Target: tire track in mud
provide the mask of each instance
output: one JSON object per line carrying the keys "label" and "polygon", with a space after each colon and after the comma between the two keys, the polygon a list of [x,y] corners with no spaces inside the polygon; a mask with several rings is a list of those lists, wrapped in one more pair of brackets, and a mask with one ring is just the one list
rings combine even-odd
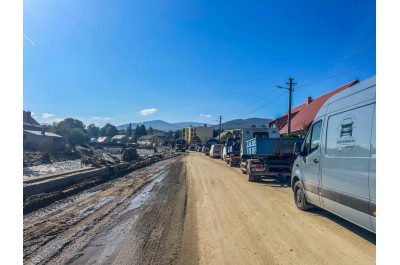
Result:
{"label": "tire track in mud", "polygon": [[[135,220],[134,216],[128,212],[124,213],[124,210],[128,208],[134,199],[154,181],[161,178],[160,183],[166,182],[162,178],[166,178],[180,170],[180,164],[179,159],[171,159],[173,160],[162,161],[151,166],[139,172],[133,172],[124,177],[113,182],[113,185],[107,184],[103,190],[97,186],[97,191],[93,192],[87,196],[83,195],[77,196],[73,199],[68,199],[58,204],[58,208],[54,209],[43,209],[37,213],[29,215],[24,218],[24,264],[64,264],[78,260],[83,254],[82,250],[85,249],[94,238],[100,234],[104,235],[106,231],[110,231],[115,227],[122,224],[129,225],[129,221]],[[133,208],[130,212],[139,211],[142,207],[137,209]],[[152,189],[158,190],[157,182]],[[101,246],[109,244],[106,242]],[[154,193],[151,189],[149,192]]]}

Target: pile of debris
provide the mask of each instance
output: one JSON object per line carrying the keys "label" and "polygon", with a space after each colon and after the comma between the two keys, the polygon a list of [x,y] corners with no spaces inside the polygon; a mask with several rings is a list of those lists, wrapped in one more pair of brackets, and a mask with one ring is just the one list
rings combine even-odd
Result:
{"label": "pile of debris", "polygon": [[136,148],[132,148],[131,147],[124,149],[122,153],[122,160],[127,162],[131,162],[137,160],[139,157]]}
{"label": "pile of debris", "polygon": [[81,167],[91,165],[95,167],[110,166],[114,165],[118,165],[120,162],[120,161],[116,156],[109,153],[103,153],[90,157],[92,156],[85,156],[81,158]]}
{"label": "pile of debris", "polygon": [[81,158],[81,166],[86,166],[91,165],[95,167],[108,166],[116,165],[120,164],[121,160],[127,162],[131,162],[135,161],[139,159],[139,155],[137,154],[137,150],[134,148],[128,148],[123,150],[121,155],[122,159],[118,158],[117,155],[107,152],[100,153],[93,156],[90,156],[86,155]]}

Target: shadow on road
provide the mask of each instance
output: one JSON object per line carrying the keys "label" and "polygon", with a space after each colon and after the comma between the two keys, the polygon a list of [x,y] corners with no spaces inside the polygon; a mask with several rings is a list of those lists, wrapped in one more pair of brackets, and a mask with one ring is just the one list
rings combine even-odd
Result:
{"label": "shadow on road", "polygon": [[308,211],[309,214],[322,216],[334,222],[352,232],[363,238],[373,244],[376,245],[376,234],[375,234],[364,229],[350,222],[323,209],[316,207],[314,207]]}
{"label": "shadow on road", "polygon": [[[309,214],[322,216],[334,222],[366,240],[375,245],[376,245],[376,234],[368,231],[354,224],[323,209],[317,207],[313,207],[313,208],[306,212]],[[284,179],[263,178],[259,183],[259,184],[270,187],[277,188],[291,188],[290,183],[291,182]]]}
{"label": "shadow on road", "polygon": [[271,178],[262,178],[260,182],[257,182],[260,184],[266,186],[277,188],[290,188],[290,181],[286,180],[286,178],[279,179]]}

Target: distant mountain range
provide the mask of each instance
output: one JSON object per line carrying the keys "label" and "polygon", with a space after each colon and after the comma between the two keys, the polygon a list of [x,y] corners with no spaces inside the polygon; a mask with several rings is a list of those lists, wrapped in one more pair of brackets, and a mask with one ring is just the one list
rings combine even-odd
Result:
{"label": "distant mountain range", "polygon": [[[221,128],[224,130],[235,129],[241,129],[250,127],[254,125],[257,127],[260,127],[264,125],[267,126],[272,119],[256,118],[250,118],[246,119],[237,119],[225,122],[221,124]],[[219,129],[219,125],[213,125],[212,128],[217,129]]]}
{"label": "distant mountain range", "polygon": [[[140,123],[132,123],[132,129],[135,129],[137,125],[144,125],[148,128],[151,127],[155,129],[166,131],[170,130],[174,131],[183,129],[184,127],[195,126],[204,126],[204,123],[192,122],[187,122],[169,123],[165,121],[161,120],[155,120],[151,121],[147,121]],[[237,119],[225,122],[221,124],[222,129],[240,129],[253,126],[252,125],[259,127],[263,125],[269,126],[267,125],[273,119],[255,118],[251,118],[247,119]],[[129,124],[126,124],[117,126],[117,129],[121,130],[122,129],[126,129]],[[206,124],[207,126],[215,129],[219,129],[219,125]]]}

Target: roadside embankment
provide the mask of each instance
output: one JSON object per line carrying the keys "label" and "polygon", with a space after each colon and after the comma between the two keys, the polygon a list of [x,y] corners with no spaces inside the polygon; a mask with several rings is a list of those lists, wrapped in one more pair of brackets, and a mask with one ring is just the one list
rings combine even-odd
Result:
{"label": "roadside embankment", "polygon": [[152,155],[141,161],[137,161],[133,163],[123,162],[119,164],[111,166],[103,166],[99,168],[90,167],[49,174],[35,177],[32,177],[24,179],[23,187],[24,195],[24,214],[28,213],[35,210],[48,205],[58,200],[66,197],[86,189],[111,180],[133,171],[147,166],[159,161],[178,156],[174,154],[158,154],[156,155]]}

